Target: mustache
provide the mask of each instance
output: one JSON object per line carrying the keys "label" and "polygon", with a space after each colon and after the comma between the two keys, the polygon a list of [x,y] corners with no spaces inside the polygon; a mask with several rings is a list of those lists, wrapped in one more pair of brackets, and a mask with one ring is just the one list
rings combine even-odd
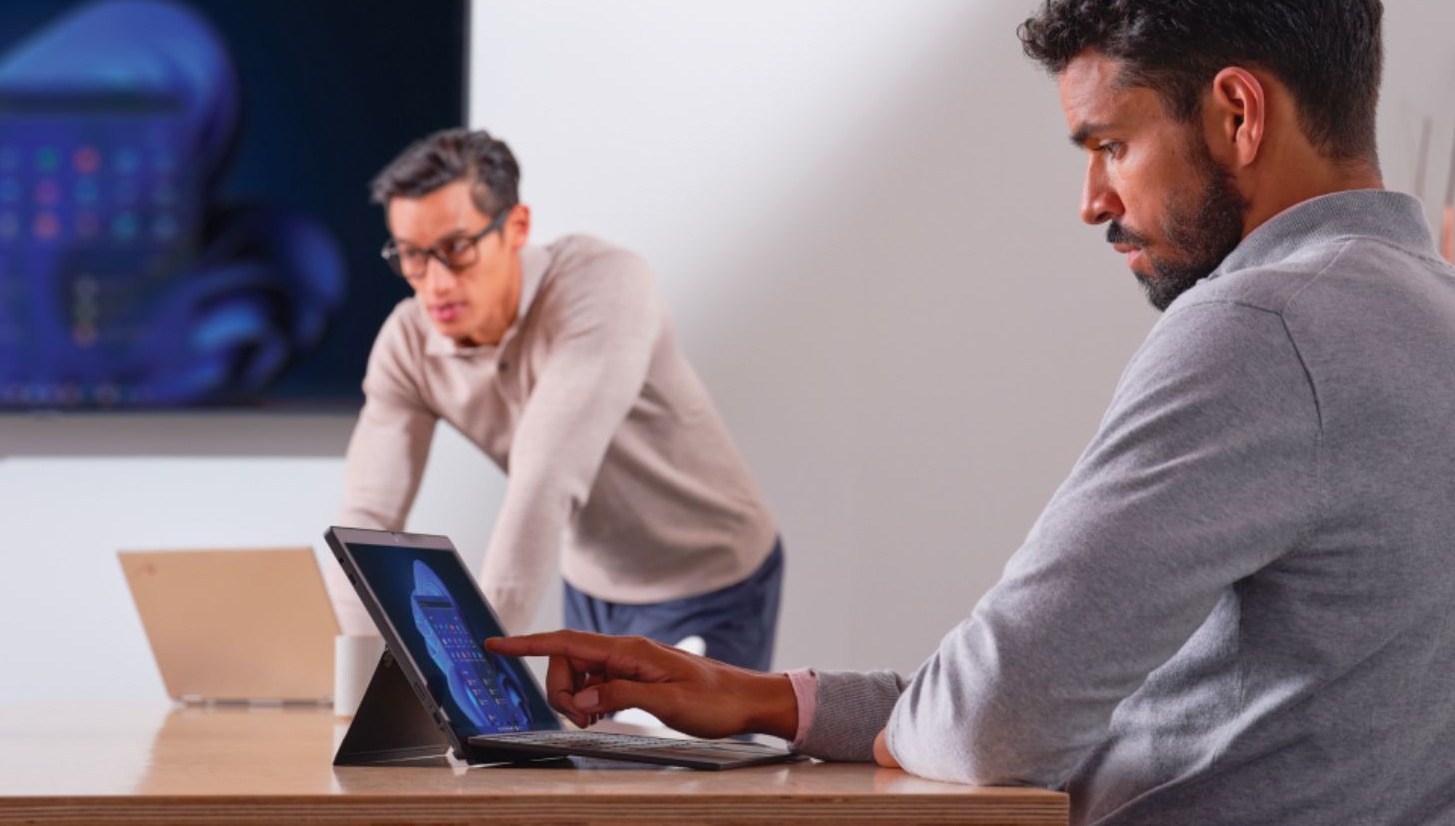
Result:
{"label": "mustache", "polygon": [[1122,244],[1139,247],[1145,247],[1147,243],[1146,239],[1137,233],[1127,229],[1117,221],[1113,220],[1107,226],[1106,239],[1108,244]]}

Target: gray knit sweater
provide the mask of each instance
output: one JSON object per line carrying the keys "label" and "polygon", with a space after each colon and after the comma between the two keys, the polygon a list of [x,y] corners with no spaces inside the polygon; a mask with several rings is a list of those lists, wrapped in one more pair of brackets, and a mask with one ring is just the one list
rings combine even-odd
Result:
{"label": "gray knit sweater", "polygon": [[1066,788],[1076,824],[1314,825],[1455,823],[1455,278],[1435,253],[1418,201],[1386,191],[1351,191],[1304,202],[1255,229],[1213,275],[1176,300],[1131,361],[1095,438],[991,590],[906,685],[891,675],[820,674],[818,714],[801,748],[825,756],[865,759],[874,730],[888,723],[891,750],[910,772],[944,780]]}

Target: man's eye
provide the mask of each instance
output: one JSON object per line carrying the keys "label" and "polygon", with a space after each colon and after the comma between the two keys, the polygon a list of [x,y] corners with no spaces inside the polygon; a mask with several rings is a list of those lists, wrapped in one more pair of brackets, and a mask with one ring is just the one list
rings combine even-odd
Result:
{"label": "man's eye", "polygon": [[400,249],[398,253],[401,259],[407,262],[419,262],[428,257],[428,253],[423,250],[415,249]]}
{"label": "man's eye", "polygon": [[441,248],[447,257],[456,257],[468,251],[472,243],[469,239],[452,239],[441,244]]}
{"label": "man's eye", "polygon": [[1123,144],[1116,142],[1107,142],[1098,146],[1097,150],[1109,156],[1114,157],[1119,154]]}

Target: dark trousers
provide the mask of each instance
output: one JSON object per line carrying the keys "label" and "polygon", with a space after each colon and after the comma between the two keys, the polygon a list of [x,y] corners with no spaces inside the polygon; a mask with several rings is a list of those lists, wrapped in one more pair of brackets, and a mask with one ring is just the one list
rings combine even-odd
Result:
{"label": "dark trousers", "polygon": [[706,641],[706,657],[742,667],[766,672],[771,666],[782,586],[783,558],[782,542],[779,538],[770,554],[756,571],[743,581],[706,594],[658,603],[638,604],[613,603],[587,595],[567,583],[564,587],[564,618],[566,628],[616,635],[640,635],[671,645],[695,635]]}

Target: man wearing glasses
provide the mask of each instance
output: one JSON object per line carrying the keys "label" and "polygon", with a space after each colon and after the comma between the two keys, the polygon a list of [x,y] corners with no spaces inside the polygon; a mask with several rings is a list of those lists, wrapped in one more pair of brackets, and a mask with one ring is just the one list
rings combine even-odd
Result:
{"label": "man wearing glasses", "polygon": [[[506,144],[481,131],[457,129],[437,133],[410,146],[372,181],[372,198],[385,207],[390,235],[382,257],[415,291],[386,319],[374,346],[363,383],[366,399],[348,449],[342,525],[401,531],[418,488],[436,423],[444,419],[506,471],[508,484],[480,574],[481,586],[507,630],[518,632],[529,626],[559,556],[565,585],[565,625],[577,629],[641,635],[669,643],[700,636],[708,657],[747,667],[769,667],[781,588],[782,552],[772,517],[700,380],[685,359],[650,268],[638,255],[586,236],[569,236],[543,246],[528,245],[531,211],[518,200],[519,166]],[[330,587],[345,633],[373,633],[373,625],[340,570],[330,569]]]}

